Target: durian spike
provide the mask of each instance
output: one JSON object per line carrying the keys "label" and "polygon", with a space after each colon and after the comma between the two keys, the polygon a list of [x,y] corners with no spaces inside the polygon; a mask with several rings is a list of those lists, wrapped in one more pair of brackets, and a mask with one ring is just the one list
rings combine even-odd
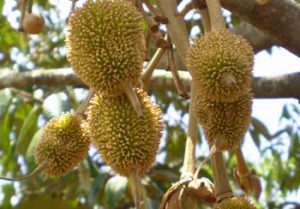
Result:
{"label": "durian spike", "polygon": [[193,176],[193,179],[197,179],[200,171],[201,169],[204,165],[212,156],[213,155],[217,152],[217,150],[216,145],[213,145],[208,156],[200,163],[198,167]]}
{"label": "durian spike", "polygon": [[41,173],[46,167],[48,163],[46,160],[45,162],[41,163],[36,169],[29,174],[21,177],[13,178],[0,177],[0,180],[15,181],[20,181],[29,179],[34,177]]}
{"label": "durian spike", "polygon": [[132,195],[134,200],[135,206],[136,209],[141,209],[140,198],[141,200],[140,193],[140,175],[139,177],[138,173],[136,169],[135,171],[131,172],[130,176],[129,176],[131,184]]}
{"label": "durian spike", "polygon": [[143,115],[140,102],[135,91],[134,90],[132,85],[130,81],[127,81],[122,84],[122,86],[123,90],[129,99],[134,109],[138,115],[139,116],[143,116]]}

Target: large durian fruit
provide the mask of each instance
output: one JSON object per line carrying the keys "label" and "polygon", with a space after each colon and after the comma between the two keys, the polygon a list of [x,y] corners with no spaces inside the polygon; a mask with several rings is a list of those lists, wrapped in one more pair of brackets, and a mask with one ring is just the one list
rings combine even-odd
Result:
{"label": "large durian fruit", "polygon": [[110,96],[116,96],[122,94],[123,90],[122,83],[129,82],[133,85],[137,83],[142,71],[143,63],[145,52],[144,34],[142,26],[142,16],[134,6],[130,2],[122,0],[88,0],[83,6],[74,10],[68,22],[69,26],[66,39],[67,51],[67,58],[76,74],[88,85],[103,95]]}
{"label": "large durian fruit", "polygon": [[244,38],[233,34],[228,29],[217,29],[209,32],[197,39],[194,45],[188,50],[187,57],[187,65],[193,79],[194,99],[192,105],[192,109],[197,120],[201,124],[204,129],[204,133],[210,147],[216,146],[217,150],[232,150],[238,147],[251,121],[252,101],[250,90],[251,90],[253,61],[253,51],[251,47]]}
{"label": "large durian fruit", "polygon": [[88,122],[90,129],[90,134],[92,142],[95,145],[103,159],[115,172],[123,176],[129,176],[136,171],[141,176],[146,173],[155,160],[161,137],[161,133],[163,126],[161,114],[161,110],[151,101],[149,96],[144,91],[137,89],[136,92],[142,107],[143,117],[138,117],[125,94],[117,97],[109,98],[104,97],[101,95],[97,95],[92,99],[88,114]]}
{"label": "large durian fruit", "polygon": [[249,201],[243,198],[237,198],[236,197],[232,198],[226,199],[221,202],[214,205],[213,208],[214,209],[256,209],[256,207],[252,205]]}
{"label": "large durian fruit", "polygon": [[72,170],[82,162],[87,155],[90,142],[89,139],[88,133],[86,129],[82,122],[81,116],[72,113],[68,113],[63,115],[58,118],[54,118],[50,120],[42,130],[40,140],[37,144],[35,150],[35,159],[38,165],[39,164],[47,163],[43,171],[48,174],[54,176],[61,176],[66,174]]}
{"label": "large durian fruit", "polygon": [[252,97],[250,93],[249,93],[242,96],[237,100],[233,102],[219,102],[207,100],[201,95],[198,95],[195,99],[192,107],[196,117],[199,123],[204,129],[204,134],[207,141],[211,148],[214,144],[218,150],[233,150],[239,146],[249,125],[251,121],[252,105]]}
{"label": "large durian fruit", "polygon": [[229,102],[236,101],[241,96],[248,93],[251,87],[253,62],[253,51],[251,47],[243,37],[232,34],[228,29],[224,29],[220,30],[214,30],[202,36],[196,40],[194,45],[188,50],[187,59],[187,66],[193,78],[193,84],[195,87],[196,91],[201,92],[202,96],[212,101]]}

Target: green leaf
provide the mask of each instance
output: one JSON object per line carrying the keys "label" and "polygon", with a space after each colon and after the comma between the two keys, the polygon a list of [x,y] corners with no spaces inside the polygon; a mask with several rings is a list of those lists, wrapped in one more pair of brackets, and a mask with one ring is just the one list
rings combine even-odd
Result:
{"label": "green leaf", "polygon": [[12,95],[10,93],[6,93],[4,90],[0,91],[0,123],[7,112],[10,105],[12,101]]}
{"label": "green leaf", "polygon": [[11,149],[10,143],[10,139],[9,135],[11,130],[10,124],[11,120],[11,115],[9,111],[7,111],[4,118],[0,122],[0,145],[1,149],[5,150],[6,154],[8,154],[10,149]]}
{"label": "green leaf", "polygon": [[290,113],[289,113],[287,105],[284,105],[281,116],[280,115],[280,120],[284,119],[282,118],[288,119],[292,118],[291,117]]}
{"label": "green leaf", "polygon": [[254,128],[254,129],[258,131],[258,133],[262,134],[265,138],[269,140],[271,139],[271,135],[268,130],[266,126],[259,120],[255,118],[252,118],[252,124]]}
{"label": "green leaf", "polygon": [[121,201],[124,195],[125,191],[127,187],[128,182],[127,178],[126,178],[119,176],[114,176],[108,180],[105,186],[105,198],[107,203],[109,207],[107,208],[115,208]]}
{"label": "green leaf", "polygon": [[38,117],[42,109],[40,106],[34,106],[26,118],[21,128],[17,139],[16,148],[16,154],[20,154],[25,155],[28,147],[34,134],[36,131],[37,127],[37,123]]}
{"label": "green leaf", "polygon": [[31,170],[35,167],[34,152],[36,146],[40,138],[40,135],[42,131],[42,129],[38,129],[40,130],[37,130],[32,138],[28,147],[26,151],[26,159],[28,163],[28,164],[32,166],[33,167],[29,169]]}
{"label": "green leaf", "polygon": [[108,176],[107,174],[103,173],[99,173],[99,175],[93,180],[88,197],[88,203],[91,209],[92,208],[93,208],[99,196],[99,192],[103,189],[104,185],[105,182]]}
{"label": "green leaf", "polygon": [[11,206],[10,202],[11,198],[14,194],[14,189],[13,184],[6,184],[2,186],[2,190],[4,195],[4,199],[2,201],[1,205],[2,207],[0,208],[11,208]]}

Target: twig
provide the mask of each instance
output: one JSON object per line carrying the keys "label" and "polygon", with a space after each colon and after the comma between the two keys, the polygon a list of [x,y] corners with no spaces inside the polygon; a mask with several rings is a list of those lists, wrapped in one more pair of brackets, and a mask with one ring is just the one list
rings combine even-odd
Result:
{"label": "twig", "polygon": [[84,100],[80,105],[76,111],[77,114],[84,116],[85,114],[85,112],[89,104],[89,103],[93,96],[95,92],[94,90],[90,89],[87,96]]}
{"label": "twig", "polygon": [[28,12],[29,14],[33,12],[32,11],[33,0],[28,0],[29,4],[28,2]]}
{"label": "twig", "polygon": [[205,33],[209,32],[210,30],[211,32],[211,25],[209,16],[209,12],[207,8],[205,9],[200,9],[201,18]]}
{"label": "twig", "polygon": [[144,0],[144,2],[147,7],[150,11],[150,14],[151,12],[153,16],[154,14],[154,18],[153,18],[157,23],[166,24],[168,23],[168,19],[160,14],[159,12],[153,5],[150,1],[151,0]]}
{"label": "twig", "polygon": [[159,26],[152,17],[148,16],[144,10],[142,5],[141,0],[138,0],[137,3],[138,8],[142,14],[151,32],[152,37],[153,37],[156,42],[156,47],[161,48],[167,49],[168,47],[168,45],[166,41],[164,40],[159,28]]}
{"label": "twig", "polygon": [[157,4],[163,16],[167,17],[169,21],[170,22],[166,25],[168,33],[168,34],[172,40],[176,47],[176,50],[183,64],[185,65],[186,53],[190,45],[189,40],[188,32],[184,21],[182,17],[180,16],[176,16],[177,6],[177,1],[175,0],[157,0]]}
{"label": "twig", "polygon": [[150,1],[151,0],[144,0],[144,2],[147,7],[154,16],[161,16],[157,10],[152,4]]}
{"label": "twig", "polygon": [[151,38],[151,33],[148,29],[145,35],[145,44],[146,48],[145,52],[145,56],[144,60],[148,61],[149,59],[150,50]]}
{"label": "twig", "polygon": [[177,17],[178,16],[182,16],[183,17],[189,12],[195,9],[195,7],[192,1],[190,2],[184,7],[182,11],[178,12],[176,12]]}
{"label": "twig", "polygon": [[143,83],[144,89],[147,89],[151,79],[153,73],[159,62],[163,55],[165,51],[166,50],[162,48],[158,48],[151,60],[148,64],[146,69],[142,77],[142,81]]}
{"label": "twig", "polygon": [[164,195],[160,205],[160,208],[158,209],[165,209],[165,207],[168,201],[172,194],[180,189],[189,183],[193,180],[191,177],[187,177],[183,179],[182,179],[171,186]]}
{"label": "twig", "polygon": [[[163,16],[168,17],[169,23],[165,26],[167,27],[168,35],[172,40],[175,45],[180,58],[184,65],[186,64],[185,60],[187,51],[190,46],[188,33],[186,27],[184,20],[181,16],[176,16],[175,12],[177,11],[177,0],[157,0],[157,3]],[[183,168],[181,178],[185,179],[186,178],[191,177],[195,169],[195,152],[196,142],[198,138],[198,129],[196,119],[194,118],[191,106],[193,101],[193,86],[191,89],[191,100],[189,110],[189,120],[185,151],[184,158]],[[196,208],[196,201],[188,201],[188,204],[185,205],[185,207],[191,209]],[[187,200],[191,200],[189,197]]]}
{"label": "twig", "polygon": [[237,162],[238,171],[239,173],[244,175],[249,173],[251,172],[246,163],[242,152],[241,149],[241,147],[240,147],[235,150],[235,151]]}
{"label": "twig", "polygon": [[20,0],[19,3],[19,7],[21,14],[19,25],[19,27],[18,31],[20,32],[24,32],[23,25],[23,21],[25,16],[26,10],[26,0]]}
{"label": "twig", "polygon": [[10,88],[12,92],[16,93],[18,95],[16,96],[21,96],[26,98],[30,100],[38,103],[39,104],[43,104],[44,101],[40,99],[34,97],[32,94],[20,89],[14,88],[15,87],[11,88]]}
{"label": "twig", "polygon": [[234,175],[235,179],[239,185],[244,191],[245,193],[252,192],[258,200],[262,190],[261,185],[260,179],[259,178],[256,174],[255,170],[250,170],[247,165],[244,158],[243,154],[241,150],[241,147],[240,147],[235,150],[235,152],[237,160],[237,169],[234,170]]}
{"label": "twig", "polygon": [[227,173],[223,157],[223,153],[221,152],[216,152],[211,158],[212,167],[214,183],[215,185],[215,190],[216,194],[217,202],[220,202],[225,199],[233,197],[233,193],[231,189],[229,184],[228,179]]}
{"label": "twig", "polygon": [[221,6],[219,0],[208,0],[210,1],[206,1],[209,13],[211,25],[212,30],[222,29],[225,28],[225,24],[223,16],[222,17]]}
{"label": "twig", "polygon": [[[177,91],[179,95],[180,96],[184,99],[186,100],[190,98],[185,89],[181,81],[177,70],[175,64],[174,56],[173,51],[173,47],[171,47],[168,51],[168,63],[170,71],[171,71],[173,80]],[[170,37],[167,38],[167,39],[170,46],[172,46],[172,43]]]}

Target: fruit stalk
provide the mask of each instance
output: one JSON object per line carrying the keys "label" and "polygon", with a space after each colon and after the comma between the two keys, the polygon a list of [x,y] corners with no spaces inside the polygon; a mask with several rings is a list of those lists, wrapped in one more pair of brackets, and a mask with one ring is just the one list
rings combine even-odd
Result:
{"label": "fruit stalk", "polygon": [[216,152],[211,158],[212,168],[213,172],[213,176],[215,187],[215,192],[217,200],[217,202],[219,202],[225,199],[230,198],[234,196],[229,184],[228,179],[227,173],[226,172],[226,168],[223,157],[223,153],[221,152]]}
{"label": "fruit stalk", "polygon": [[129,177],[130,178],[132,194],[134,200],[135,206],[136,209],[141,209],[140,198],[141,200],[140,193],[140,188],[139,190],[140,184],[140,178],[138,174],[138,171],[136,170],[132,172]]}
{"label": "fruit stalk", "polygon": [[45,161],[42,163],[32,171],[32,172],[27,175],[21,177],[13,178],[0,177],[0,180],[15,181],[20,181],[30,179],[33,177],[34,177],[41,173],[46,167],[48,163],[49,162]]}
{"label": "fruit stalk", "polygon": [[142,80],[144,88],[142,89],[147,90],[148,88],[148,86],[151,79],[153,73],[158,64],[162,57],[165,51],[166,50],[162,48],[158,48],[154,55],[148,64],[146,69],[143,75],[142,76]]}
{"label": "fruit stalk", "polygon": [[210,30],[211,32],[211,23],[209,17],[209,12],[207,8],[205,9],[200,9],[200,11],[202,23],[203,24],[205,33],[209,32]]}
{"label": "fruit stalk", "polygon": [[209,0],[207,1],[206,1],[209,13],[211,25],[211,29],[214,30],[223,29],[225,28],[225,24],[223,16],[222,17],[221,6],[219,0]]}
{"label": "fruit stalk", "polygon": [[248,167],[243,156],[243,154],[241,150],[241,147],[238,147],[235,151],[237,162],[238,173],[244,175],[242,174],[247,174],[251,172]]}

